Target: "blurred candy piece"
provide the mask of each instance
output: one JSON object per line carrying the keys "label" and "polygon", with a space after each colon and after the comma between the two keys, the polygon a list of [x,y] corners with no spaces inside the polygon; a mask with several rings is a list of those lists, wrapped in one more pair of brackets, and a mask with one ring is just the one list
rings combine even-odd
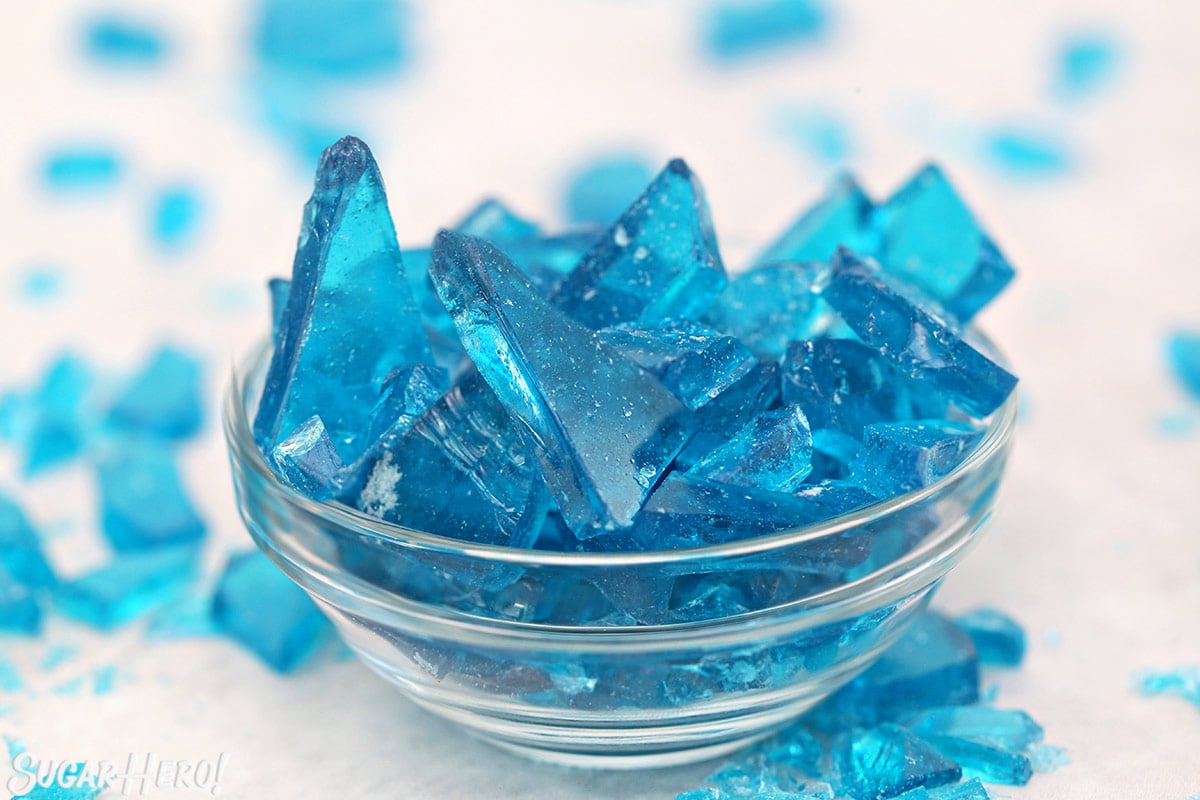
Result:
{"label": "blurred candy piece", "polygon": [[712,4],[706,13],[704,41],[705,49],[711,57],[723,61],[735,61],[763,52],[810,45],[824,36],[830,23],[828,10],[821,0],[743,0],[737,2],[723,1]]}
{"label": "blurred candy piece", "polygon": [[12,500],[0,493],[0,563],[15,581],[30,587],[40,588],[52,586],[56,580],[52,569],[43,553],[38,533],[19,506]]}
{"label": "blurred candy piece", "polygon": [[1168,362],[1176,378],[1182,386],[1196,398],[1200,400],[1200,331],[1180,331],[1169,334],[1167,342],[1167,352]]}
{"label": "blurred candy piece", "polygon": [[98,192],[112,188],[121,178],[125,170],[124,162],[116,152],[107,146],[82,144],[62,147],[46,154],[41,166],[41,180],[44,187],[52,191],[64,193]]}
{"label": "blurred candy piece", "polygon": [[85,54],[94,62],[111,66],[152,67],[161,64],[170,53],[170,44],[159,27],[148,20],[110,14],[93,16],[85,22],[83,32],[83,46]]}
{"label": "blurred candy piece", "polygon": [[0,634],[10,633],[32,635],[41,633],[42,619],[41,609],[33,590],[14,576],[4,563],[0,561]]}
{"label": "blurred candy piece", "polygon": [[788,262],[799,264],[828,262],[842,245],[858,252],[872,252],[874,241],[869,235],[870,216],[874,207],[871,201],[852,176],[845,174],[836,178],[825,196],[816,204],[802,213],[777,240],[767,247],[755,260],[755,264],[765,266],[773,263]]}
{"label": "blurred candy piece", "polygon": [[130,379],[107,414],[109,422],[129,433],[143,434],[170,439],[183,439],[198,433],[204,422],[204,402],[202,394],[203,367],[199,357],[183,348],[171,345],[164,345],[157,349],[138,373]]}
{"label": "blurred candy piece", "polygon": [[644,156],[634,153],[610,153],[595,158],[580,166],[569,178],[564,200],[566,215],[573,223],[609,224],[620,215],[641,192],[654,176],[653,169]]}
{"label": "blurred candy piece", "polygon": [[979,608],[958,617],[955,622],[973,639],[982,664],[1018,667],[1023,659],[1026,647],[1026,636],[1021,626],[1008,616],[994,609]]}
{"label": "blurred candy piece", "polygon": [[173,452],[163,445],[148,441],[128,441],[104,454],[96,465],[102,529],[110,544],[119,552],[175,544],[195,543],[204,536],[206,529],[181,481]]}
{"label": "blurred candy piece", "polygon": [[62,583],[54,591],[56,607],[62,614],[101,630],[109,630],[162,606],[183,593],[198,570],[198,552],[192,545],[154,548],[135,553],[124,553],[96,570]]}
{"label": "blurred candy piece", "polygon": [[831,323],[828,310],[815,290],[816,283],[826,268],[819,262],[781,261],[763,264],[735,277],[709,308],[704,317],[716,328],[738,338],[762,358],[777,359],[784,355],[790,341],[807,339],[819,333]]}

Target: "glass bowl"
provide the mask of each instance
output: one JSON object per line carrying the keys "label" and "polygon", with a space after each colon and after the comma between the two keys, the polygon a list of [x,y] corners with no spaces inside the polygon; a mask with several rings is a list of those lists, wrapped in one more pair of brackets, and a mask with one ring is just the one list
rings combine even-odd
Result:
{"label": "glass bowl", "polygon": [[604,554],[526,550],[466,543],[382,522],[341,504],[314,501],[279,481],[254,443],[250,423],[271,350],[264,345],[236,371],[225,401],[224,424],[241,516],[259,547],[317,602],[358,657],[417,703],[497,745],[540,759],[566,764],[625,768],[686,763],[732,751],[784,725],[869,666],[923,608],[942,578],[968,552],[993,509],[1016,418],[1016,393],[990,419],[979,444],[953,471],[929,486],[821,523],[727,544],[672,551]]}

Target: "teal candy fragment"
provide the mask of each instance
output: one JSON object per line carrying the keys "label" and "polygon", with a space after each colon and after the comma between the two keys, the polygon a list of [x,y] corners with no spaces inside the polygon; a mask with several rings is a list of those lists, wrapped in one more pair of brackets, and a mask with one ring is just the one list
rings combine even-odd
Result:
{"label": "teal candy fragment", "polygon": [[163,33],[149,21],[109,14],[105,14],[87,20],[83,33],[83,47],[90,59],[97,63],[118,66],[152,67],[161,64],[169,54],[171,47]]}
{"label": "teal candy fragment", "polygon": [[322,81],[353,81],[393,73],[407,62],[409,54],[407,5],[399,0],[343,0],[333,5],[320,0],[263,0],[258,4],[254,33],[254,46],[257,57],[267,68],[308,84],[320,86]]}
{"label": "teal candy fragment", "polygon": [[625,322],[650,322],[673,318],[695,319],[726,286],[726,278],[703,189],[695,175],[681,159],[672,160],[643,193],[593,247],[551,295],[551,299],[572,318],[595,330]]}
{"label": "teal candy fragment", "polygon": [[851,479],[876,497],[883,498],[891,497],[929,485],[952,470],[975,446],[981,435],[980,430],[968,424],[944,420],[917,420],[905,422],[885,422],[868,425],[863,430],[863,445],[850,464]]}
{"label": "teal candy fragment", "polygon": [[574,222],[607,224],[620,215],[654,177],[653,168],[642,155],[634,153],[611,153],[594,159],[577,170],[571,177],[565,193],[564,203],[567,217]]}
{"label": "teal candy fragment", "polygon": [[1200,399],[1200,332],[1179,332],[1170,333],[1167,343],[1167,352],[1168,362],[1176,378],[1195,398]]}
{"label": "teal candy fragment", "polygon": [[989,794],[978,778],[971,778],[960,783],[941,786],[931,790],[924,787],[918,787],[897,796],[895,800],[989,800]]}
{"label": "teal candy fragment", "polygon": [[42,550],[38,533],[20,507],[10,499],[0,493],[0,564],[16,581],[28,586],[38,588],[52,586],[57,579]]}
{"label": "teal candy fragment", "polygon": [[484,200],[463,218],[453,229],[458,232],[471,236],[488,239],[496,243],[530,238],[540,236],[541,232],[538,225],[517,215],[497,199],[490,198]]}
{"label": "teal candy fragment", "polygon": [[661,379],[664,385],[689,409],[696,410],[716,398],[745,375],[758,364],[758,359],[738,340],[700,324],[684,320],[668,320],[645,326],[626,324],[598,331],[601,341],[617,350],[627,358]]}
{"label": "teal candy fragment", "polygon": [[463,540],[528,548],[538,536],[549,502],[534,456],[526,446],[509,415],[477,371],[469,369],[454,385],[402,433],[380,437],[360,460],[347,467],[337,483],[336,499],[375,517],[412,528]]}
{"label": "teal candy fragment", "polygon": [[41,631],[42,619],[41,610],[33,590],[15,577],[2,561],[0,563],[0,633],[10,633],[36,635]]}
{"label": "teal candy fragment", "polygon": [[924,738],[931,736],[949,736],[970,741],[1013,752],[1021,752],[1042,739],[1043,730],[1027,713],[1017,710],[1003,709],[982,705],[932,707],[905,721],[909,730]]}
{"label": "teal candy fragment", "polygon": [[1166,670],[1143,672],[1138,678],[1138,687],[1142,695],[1149,697],[1164,694],[1175,694],[1200,708],[1200,669],[1193,666]]}
{"label": "teal candy fragment", "polygon": [[25,475],[32,476],[75,459],[83,451],[86,436],[85,403],[94,383],[93,371],[84,360],[71,354],[64,354],[51,363],[31,397],[32,408],[31,421],[22,468]]}
{"label": "teal candy fragment", "polygon": [[444,394],[448,387],[447,378],[443,370],[423,365],[416,365],[393,371],[386,380],[380,400],[372,411],[366,440],[373,445],[385,436],[396,437],[403,434],[419,418]]}
{"label": "teal candy fragment", "polygon": [[956,618],[957,624],[964,629],[974,642],[979,654],[981,663],[990,665],[1017,666],[1022,662],[1026,647],[1025,633],[1019,624],[1010,617],[994,609],[980,608]]}
{"label": "teal candy fragment", "polygon": [[284,574],[259,550],[231,555],[219,580],[212,603],[212,616],[221,630],[248,649],[274,670],[285,674],[295,670],[315,649],[330,626],[311,598]]}
{"label": "teal candy fragment", "polygon": [[488,242],[444,231],[437,238],[430,272],[435,286],[479,372],[496,393],[535,454],[559,510],[573,531],[584,539],[631,523],[652,487],[690,435],[693,423],[690,414],[661,382],[603,343],[599,336],[551,306],[506,256]]}
{"label": "teal candy fragment", "polygon": [[760,413],[776,405],[780,397],[779,365],[771,360],[758,363],[733,384],[695,411],[696,432],[676,458],[676,467],[685,470],[724,443]]}
{"label": "teal candy fragment", "polygon": [[739,2],[717,2],[708,9],[705,30],[705,46],[710,55],[721,60],[735,61],[762,52],[809,45],[823,37],[830,26],[830,11],[821,0],[743,0]]}
{"label": "teal candy fragment", "polygon": [[170,544],[194,543],[204,536],[206,528],[182,484],[173,452],[165,446],[148,441],[131,442],[103,456],[96,466],[99,489],[101,523],[104,534],[115,550],[124,551]]}
{"label": "teal candy fragment", "polygon": [[809,481],[834,480],[841,480],[848,477],[851,463],[863,445],[858,439],[836,428],[822,428],[813,431],[813,469]]}
{"label": "teal candy fragment", "polygon": [[833,790],[829,785],[790,768],[790,764],[777,762],[759,752],[752,751],[729,762],[708,777],[702,787],[677,795],[676,800],[683,798],[702,798],[714,800],[833,800]]}
{"label": "teal candy fragment", "polygon": [[829,311],[816,292],[816,284],[826,268],[821,263],[783,261],[763,264],[735,277],[708,309],[705,319],[719,330],[736,337],[762,358],[780,359],[784,354],[790,341],[811,338],[831,325]]}
{"label": "teal candy fragment", "polygon": [[46,154],[41,167],[41,179],[46,188],[57,193],[97,193],[113,188],[121,179],[126,168],[123,158],[108,146],[81,144],[63,148]]}
{"label": "teal candy fragment", "polygon": [[877,210],[874,224],[879,236],[876,256],[887,272],[920,289],[962,322],[968,321],[1009,283],[1016,273],[981,227],[940,169],[931,163],[916,174]]}
{"label": "teal candy fragment", "polygon": [[958,764],[966,777],[978,777],[990,783],[1020,786],[1027,784],[1033,772],[1029,758],[1023,755],[975,741],[949,736],[930,734],[921,734],[921,738],[945,756]]}
{"label": "teal candy fragment", "polygon": [[777,262],[826,262],[833,257],[840,245],[854,250],[871,252],[874,244],[870,229],[870,220],[873,209],[873,203],[851,175],[841,175],[834,182],[823,199],[805,212],[775,241],[754,260],[754,264],[765,265]]}
{"label": "teal candy fragment", "polygon": [[1059,43],[1055,58],[1055,69],[1051,90],[1058,98],[1071,101],[1093,96],[1108,85],[1119,72],[1124,56],[1120,42],[1108,31],[1074,31]]}
{"label": "teal candy fragment", "polygon": [[833,306],[864,343],[876,350],[902,375],[916,383],[941,394],[972,415],[983,417],[996,410],[1009,397],[1018,380],[966,342],[955,329],[926,309],[918,306],[884,281],[877,271],[843,248],[834,258],[828,284],[822,289],[822,297]]}
{"label": "teal candy fragment", "polygon": [[914,413],[911,393],[880,353],[857,340],[836,338],[818,338],[789,343],[782,365],[781,382],[783,403],[801,405],[814,431],[831,428],[860,440],[865,427],[873,423],[909,419]]}
{"label": "teal candy fragment", "polygon": [[958,765],[939,754],[934,748],[896,725],[885,723],[875,728],[839,735],[833,747],[834,768],[838,776],[838,790],[858,800],[872,800],[891,797],[920,786],[935,787],[958,781],[963,773]]}
{"label": "teal candy fragment", "polygon": [[60,584],[54,591],[56,606],[60,613],[101,630],[109,630],[162,606],[181,595],[193,579],[198,568],[199,558],[196,547],[186,545],[150,549],[135,553],[125,553],[101,568]]}
{"label": "teal candy fragment", "polygon": [[272,459],[280,474],[292,487],[315,499],[323,499],[331,494],[335,477],[344,465],[320,418],[314,415],[272,450]]}
{"label": "teal candy fragment", "polygon": [[188,351],[178,347],[167,345],[158,349],[139,372],[129,381],[108,413],[108,422],[127,432],[151,435],[169,439],[186,439],[200,431],[204,420],[204,401],[202,393],[203,366],[200,358]]}
{"label": "teal candy fragment", "polygon": [[155,199],[149,218],[149,232],[153,242],[162,250],[171,251],[178,250],[189,244],[195,239],[206,213],[206,204],[203,196],[199,190],[192,186],[183,184],[164,187]]}
{"label": "teal candy fragment", "polygon": [[812,434],[806,417],[798,404],[761,413],[726,443],[709,454],[689,470],[688,474],[700,479],[779,492],[791,493],[798,489],[812,469]]}
{"label": "teal candy fragment", "polygon": [[368,443],[361,440],[385,379],[394,368],[415,364],[433,364],[433,355],[405,274],[379,170],[366,144],[347,136],[322,153],[312,196],[307,204],[295,259],[291,287],[254,424],[255,437],[266,451],[314,414],[320,416],[344,460],[350,461],[362,454]]}

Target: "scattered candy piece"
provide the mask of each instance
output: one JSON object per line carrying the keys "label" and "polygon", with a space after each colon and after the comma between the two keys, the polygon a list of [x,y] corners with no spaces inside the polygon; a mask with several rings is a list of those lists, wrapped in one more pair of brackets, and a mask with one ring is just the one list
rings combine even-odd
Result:
{"label": "scattered candy piece", "polygon": [[920,736],[948,736],[971,741],[1014,752],[1023,752],[1042,739],[1043,730],[1027,713],[1017,710],[1002,709],[983,705],[966,705],[929,708],[905,722],[908,728]]}
{"label": "scattered candy piece", "polygon": [[1010,124],[987,132],[982,141],[983,155],[993,166],[1014,177],[1025,178],[1052,177],[1069,171],[1072,165],[1072,159],[1066,145],[1054,130],[1043,130],[1028,126]]}
{"label": "scattered candy piece", "polygon": [[570,177],[565,195],[564,204],[568,219],[575,223],[607,224],[618,217],[627,207],[629,198],[635,196],[650,182],[654,175],[653,169],[644,157],[635,153],[616,153],[598,157],[582,166]]}
{"label": "scattered candy piece", "polygon": [[148,441],[126,443],[103,456],[96,466],[99,489],[101,525],[108,542],[119,552],[170,544],[195,543],[205,535],[206,527],[181,483],[173,452],[165,446]]}
{"label": "scattered candy piece", "polygon": [[968,634],[974,642],[979,653],[981,663],[990,665],[1017,666],[1022,662],[1026,647],[1026,639],[1023,629],[1013,619],[994,609],[980,608],[958,617],[956,621]]}
{"label": "scattered candy piece", "polygon": [[839,778],[838,789],[859,800],[870,800],[895,796],[918,786],[935,787],[959,781],[962,769],[920,739],[894,724],[885,723],[877,727],[839,736],[833,746],[834,768]]}
{"label": "scattered candy piece", "polygon": [[257,3],[254,41],[257,58],[269,69],[310,81],[317,79],[348,80],[390,74],[408,61],[408,17],[406,5],[398,0],[343,0],[334,6],[319,0],[261,0]]}
{"label": "scattered candy piece", "polygon": [[1019,786],[1027,784],[1033,772],[1029,758],[1024,755],[975,741],[948,736],[930,734],[920,737],[945,756],[960,765],[965,776],[978,777],[990,783]]}
{"label": "scattered candy piece", "polygon": [[92,17],[86,22],[83,33],[83,46],[86,54],[93,62],[116,66],[151,67],[162,63],[169,54],[170,45],[158,27],[148,21],[110,15]]}
{"label": "scattered candy piece", "polygon": [[711,6],[706,15],[704,41],[707,52],[713,57],[722,61],[739,60],[765,51],[810,45],[824,36],[829,24],[828,11],[820,0],[743,0],[739,2],[718,2]]}
{"label": "scattered candy piece", "polygon": [[17,580],[2,562],[0,564],[0,633],[10,633],[36,635],[40,633],[42,623],[40,606],[31,588]]}
{"label": "scattered candy piece", "polygon": [[106,147],[94,145],[77,145],[65,147],[47,154],[41,166],[41,179],[45,188],[59,193],[72,192],[98,192],[112,188],[121,178],[125,168],[122,160],[117,153]]}
{"label": "scattered candy piece", "polygon": [[1200,708],[1200,669],[1190,666],[1169,670],[1147,671],[1138,676],[1138,687],[1142,695],[1149,697],[1164,694],[1176,695]]}
{"label": "scattered candy piece", "polygon": [[1167,341],[1167,354],[1168,362],[1176,378],[1195,398],[1200,399],[1200,332],[1180,331],[1169,335]]}
{"label": "scattered candy piece", "polygon": [[132,377],[109,411],[108,418],[110,423],[130,433],[143,434],[170,439],[186,439],[198,433],[204,422],[204,403],[202,393],[203,368],[201,360],[189,351],[173,345],[163,345],[155,351],[139,373]]}
{"label": "scattered candy piece", "polygon": [[81,357],[65,353],[52,362],[31,397],[31,425],[27,435],[25,457],[22,467],[24,474],[31,477],[74,460],[83,451],[87,430],[85,404],[94,382],[91,368]]}
{"label": "scattered candy piece", "polygon": [[1058,98],[1072,101],[1094,96],[1108,86],[1118,74],[1122,59],[1120,44],[1111,34],[1099,31],[1079,31],[1066,36],[1059,44],[1056,52],[1051,91]]}
{"label": "scattered candy piece", "polygon": [[181,594],[192,581],[197,570],[198,555],[195,546],[183,545],[171,547],[160,547],[133,553],[123,553],[103,567],[60,584],[54,591],[55,606],[62,614],[101,630],[110,630],[163,605]]}
{"label": "scattered candy piece", "polygon": [[14,580],[28,587],[41,588],[52,586],[56,580],[53,572],[42,550],[39,535],[22,510],[10,499],[0,493],[0,564]]}
{"label": "scattered candy piece", "polygon": [[152,241],[162,250],[175,251],[184,248],[196,238],[205,213],[205,204],[202,196],[198,190],[190,185],[181,184],[166,187],[160,190],[154,199],[150,214],[149,230]]}

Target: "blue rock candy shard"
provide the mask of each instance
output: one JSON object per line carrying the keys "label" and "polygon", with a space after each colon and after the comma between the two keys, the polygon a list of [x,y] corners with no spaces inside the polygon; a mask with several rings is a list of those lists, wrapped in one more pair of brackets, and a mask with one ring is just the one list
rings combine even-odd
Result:
{"label": "blue rock candy shard", "polygon": [[268,281],[268,287],[272,324],[272,342],[278,348],[278,338],[291,287],[291,281],[283,278],[273,278]]}
{"label": "blue rock candy shard", "polygon": [[995,748],[1018,752],[1023,751],[1042,739],[1043,730],[1027,713],[1017,710],[1003,709],[981,705],[930,708],[905,721],[911,731],[923,738],[930,736],[949,736],[985,744]]}
{"label": "blue rock candy shard", "polygon": [[430,270],[436,289],[458,328],[463,344],[482,375],[515,420],[541,465],[543,476],[563,517],[575,533],[585,538],[631,524],[647,495],[692,432],[692,417],[660,381],[604,344],[598,336],[551,306],[506,256],[488,242],[448,232],[439,233]]}
{"label": "blue rock candy shard", "polygon": [[273,462],[287,483],[299,491],[315,499],[323,499],[331,494],[335,477],[344,465],[320,418],[314,415],[275,447],[271,454]]}
{"label": "blue rock candy shard", "polygon": [[968,413],[981,417],[988,415],[1001,405],[1016,385],[1017,379],[962,339],[957,331],[929,311],[918,306],[884,281],[876,271],[843,248],[834,258],[828,284],[823,288],[822,296],[866,344],[875,349],[903,375],[944,395]]}
{"label": "blue rock candy shard", "polygon": [[980,226],[939,168],[931,163],[916,174],[877,210],[874,224],[879,237],[876,256],[887,272],[920,289],[962,322],[968,321],[1009,283],[1014,275],[1013,269]]}
{"label": "blue rock candy shard", "polygon": [[181,483],[173,452],[165,446],[148,441],[140,442],[129,441],[102,457],[97,466],[102,531],[115,550],[124,551],[163,545],[196,542],[204,536],[206,527]]}
{"label": "blue rock candy shard", "polygon": [[518,547],[531,547],[541,527],[549,502],[535,459],[519,435],[512,420],[478,373],[471,369],[400,436],[382,436],[361,459],[348,467],[339,482],[337,499],[371,515],[397,524],[463,540]]}
{"label": "blue rock candy shard", "polygon": [[712,6],[707,15],[705,41],[706,48],[711,55],[722,60],[737,60],[761,51],[809,44],[823,37],[829,25],[829,11],[821,0],[754,0],[750,2],[721,2]]}
{"label": "blue rock candy shard", "polygon": [[32,476],[72,460],[83,450],[86,436],[85,405],[94,380],[91,368],[79,357],[66,353],[52,362],[32,396],[32,423],[29,432],[25,457],[22,467],[24,474]]}
{"label": "blue rock candy shard", "polygon": [[918,787],[897,796],[895,800],[989,800],[989,795],[978,778],[971,778],[960,783],[941,786],[931,790],[924,787]]}
{"label": "blue rock candy shard", "polygon": [[1030,747],[1026,754],[1030,760],[1034,773],[1049,773],[1069,764],[1070,758],[1064,748],[1045,744],[1037,744]]}
{"label": "blue rock candy shard", "polygon": [[1018,666],[1022,662],[1026,647],[1026,639],[1024,631],[1012,618],[994,609],[978,608],[955,619],[957,623],[974,641],[982,665]]}
{"label": "blue rock candy shard", "polygon": [[670,320],[643,326],[626,324],[598,331],[601,341],[657,377],[688,408],[694,410],[713,400],[744,376],[759,363],[755,355],[736,339],[700,324],[683,320]]}
{"label": "blue rock candy shard", "polygon": [[872,800],[891,797],[919,786],[934,787],[958,781],[962,775],[958,765],[942,756],[931,746],[894,724],[885,723],[874,728],[841,734],[835,741],[832,752],[839,791],[858,800]]}
{"label": "blue rock candy shard", "polygon": [[458,232],[479,238],[484,238],[497,243],[539,236],[541,232],[537,224],[521,217],[511,210],[498,200],[490,198],[484,200],[463,218],[453,229]]}
{"label": "blue rock candy shard", "polygon": [[1195,397],[1200,399],[1200,332],[1174,332],[1168,336],[1167,349],[1168,362],[1177,380]]}
{"label": "blue rock candy shard", "polygon": [[1163,694],[1171,694],[1181,697],[1200,708],[1200,669],[1193,666],[1166,670],[1146,671],[1138,676],[1138,687],[1141,694],[1148,697]]}
{"label": "blue rock candy shard", "polygon": [[776,262],[827,262],[836,252],[839,246],[846,246],[854,250],[871,251],[873,242],[869,229],[873,204],[851,175],[842,175],[837,178],[823,199],[805,212],[774,242],[755,259],[755,264],[764,265]]}
{"label": "blue rock candy shard", "polygon": [[0,493],[0,564],[17,581],[28,586],[38,588],[52,586],[56,580],[53,572],[42,550],[38,533],[19,506]]}
{"label": "blue rock candy shard", "polygon": [[780,397],[779,365],[771,360],[758,363],[736,382],[713,399],[695,411],[696,432],[676,458],[676,466],[685,470],[724,443],[760,413],[776,405]]}
{"label": "blue rock candy shard", "polygon": [[570,178],[565,194],[564,203],[567,217],[574,222],[608,224],[620,215],[654,177],[653,167],[642,154],[630,153],[607,153],[580,166]]}
{"label": "blue rock candy shard", "polygon": [[345,0],[335,5],[316,0],[266,0],[258,4],[254,35],[255,53],[263,65],[274,72],[308,84],[323,85],[323,81],[348,82],[393,73],[408,60],[408,7],[400,0]]}
{"label": "blue rock candy shard", "polygon": [[373,445],[385,436],[397,437],[405,432],[444,394],[448,387],[448,380],[443,370],[425,365],[415,365],[394,370],[386,379],[380,399],[372,411],[366,440]]}
{"label": "blue rock candy shard", "polygon": [[856,439],[861,438],[864,427],[873,423],[909,419],[913,413],[913,402],[909,391],[892,368],[877,351],[855,340],[838,338],[819,338],[790,343],[782,363],[781,382],[783,403],[798,404],[803,408],[814,431],[832,427]]}
{"label": "blue rock candy shard", "polygon": [[649,322],[672,318],[695,319],[723,289],[727,281],[703,190],[694,174],[682,160],[672,160],[643,193],[592,248],[552,294],[551,299],[577,321],[595,329],[632,321]]}
{"label": "blue rock candy shard", "polygon": [[762,265],[735,277],[707,311],[705,318],[718,329],[736,337],[762,358],[778,359],[783,356],[790,341],[810,338],[828,327],[830,314],[815,289],[816,282],[826,268],[819,262],[775,262]]}
{"label": "blue rock candy shard", "polygon": [[974,448],[982,432],[971,425],[947,420],[916,420],[918,421],[874,423],[863,428],[863,445],[850,465],[851,479],[877,497],[883,498],[895,496],[930,484],[951,471]]}
{"label": "blue rock candy shard", "polygon": [[803,485],[794,492],[795,497],[807,503],[818,511],[822,518],[830,518],[841,515],[876,502],[877,498],[856,485],[841,480],[824,480],[819,482]]}
{"label": "blue rock candy shard", "polygon": [[849,474],[849,466],[863,445],[857,438],[836,428],[822,428],[813,431],[813,470],[808,479],[812,482],[827,480],[839,480],[847,478]]}
{"label": "blue rock candy shard", "polygon": [[60,584],[54,591],[56,607],[62,614],[102,630],[108,630],[164,605],[182,594],[191,582],[198,568],[199,558],[196,548],[187,545],[159,548],[124,554],[99,569]]}
{"label": "blue rock candy shard", "polygon": [[728,442],[709,454],[689,470],[688,474],[701,479],[786,493],[795,492],[812,470],[812,436],[807,419],[798,404],[764,412],[752,420]]}
{"label": "blue rock candy shard", "polygon": [[109,422],[128,431],[171,439],[187,438],[197,433],[202,428],[204,417],[204,403],[202,393],[202,362],[195,354],[181,348],[168,345],[158,349],[138,374],[130,380],[108,413]]}
{"label": "blue rock candy shard", "polygon": [[0,633],[12,633],[36,635],[41,632],[41,610],[33,590],[14,576],[4,564],[0,561]]}
{"label": "blue rock candy shard", "polygon": [[283,673],[292,672],[313,651],[329,627],[329,623],[308,595],[277,568],[258,550],[231,555],[219,580],[212,602],[213,617],[220,629],[255,654],[274,670]]}
{"label": "blue rock candy shard", "polygon": [[326,150],[318,167],[313,194],[306,206],[288,298],[254,424],[255,437],[266,451],[314,414],[319,415],[343,458],[349,462],[361,455],[367,444],[361,440],[385,378],[395,367],[434,361],[404,270],[379,170],[365,143],[348,136]]}
{"label": "blue rock candy shard", "polygon": [[603,231],[590,228],[585,228],[559,234],[509,241],[502,244],[501,248],[526,274],[543,295],[549,297],[601,236],[605,235]]}
{"label": "blue rock candy shard", "polygon": [[971,777],[978,777],[990,783],[1019,786],[1028,783],[1033,771],[1029,758],[1024,755],[975,741],[949,736],[922,733],[921,738],[945,756],[951,759],[961,767],[964,775]]}

